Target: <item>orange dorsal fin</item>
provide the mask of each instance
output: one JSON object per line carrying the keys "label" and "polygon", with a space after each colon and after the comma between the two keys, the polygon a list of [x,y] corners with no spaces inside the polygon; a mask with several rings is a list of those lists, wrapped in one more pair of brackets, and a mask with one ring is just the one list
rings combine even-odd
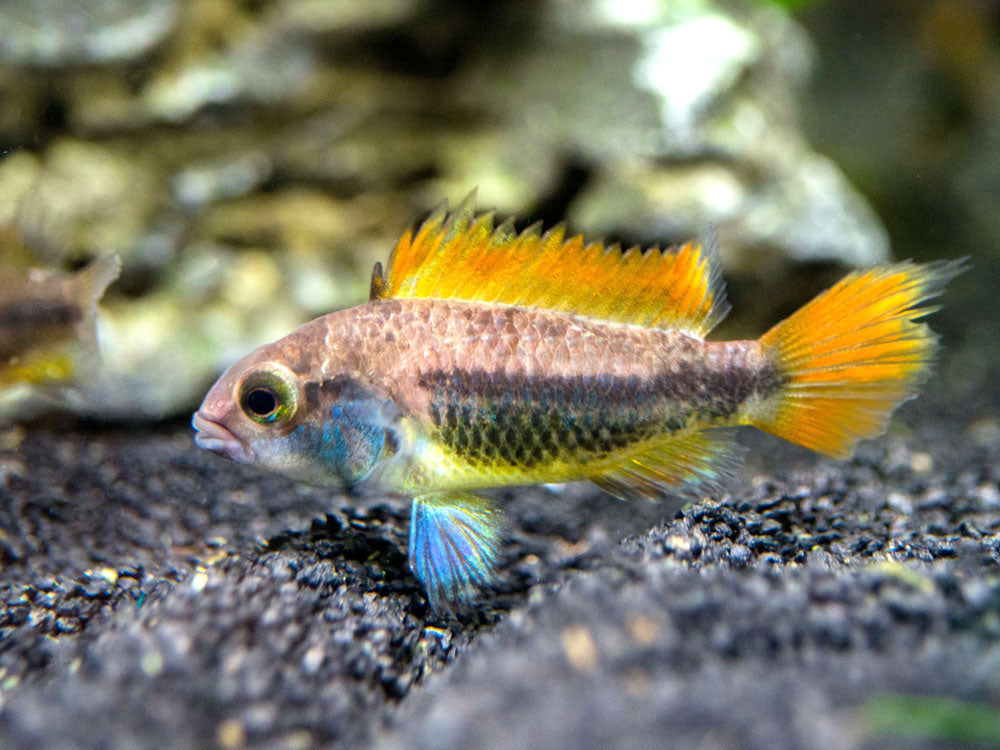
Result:
{"label": "orange dorsal fin", "polygon": [[418,298],[457,299],[549,309],[626,324],[685,331],[701,338],[729,311],[718,267],[715,232],[711,230],[704,242],[665,251],[655,247],[643,252],[637,246],[626,250],[600,243],[586,243],[580,234],[567,239],[563,224],[543,232],[539,223],[518,234],[509,219],[494,229],[493,213],[475,214],[472,194],[450,215],[443,207],[430,216],[416,231],[407,231],[397,244],[389,260],[386,275],[377,270],[372,283],[372,298]]}

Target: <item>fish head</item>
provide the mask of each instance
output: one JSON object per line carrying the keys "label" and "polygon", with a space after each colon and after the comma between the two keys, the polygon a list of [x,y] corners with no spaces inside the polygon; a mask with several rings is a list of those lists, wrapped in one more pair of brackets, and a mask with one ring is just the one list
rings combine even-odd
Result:
{"label": "fish head", "polygon": [[349,368],[330,376],[330,363],[309,362],[295,342],[282,340],[255,350],[231,366],[210,389],[192,420],[197,445],[221,456],[312,484],[330,486],[349,493],[377,491],[379,470],[399,453],[399,414],[392,400]]}

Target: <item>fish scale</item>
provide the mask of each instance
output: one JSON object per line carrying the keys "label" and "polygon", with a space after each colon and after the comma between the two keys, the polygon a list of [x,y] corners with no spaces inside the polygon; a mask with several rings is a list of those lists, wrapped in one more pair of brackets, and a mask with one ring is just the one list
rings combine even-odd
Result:
{"label": "fish scale", "polygon": [[502,464],[514,468],[531,469],[547,461],[562,460],[585,464],[588,455],[605,457],[614,450],[649,437],[659,429],[662,422],[652,409],[641,417],[637,399],[613,399],[606,383],[603,388],[599,377],[577,376],[574,381],[538,379],[532,385],[526,378],[508,378],[500,373],[430,373],[421,379],[432,390],[430,418],[442,441],[464,459],[483,465]]}
{"label": "fish scale", "polygon": [[503,522],[498,501],[477,494],[480,489],[586,479],[622,499],[656,498],[671,493],[703,498],[722,494],[741,454],[725,427],[750,425],[834,457],[847,457],[857,440],[881,434],[894,407],[916,394],[936,350],[936,337],[919,318],[935,309],[928,304],[963,267],[962,262],[899,263],[852,274],[754,341],[706,342],[705,336],[727,311],[714,236],[670,250],[608,247],[535,226],[517,235],[509,221],[494,229],[491,213],[476,216],[470,199],[452,213],[441,210],[397,242],[384,273],[379,263],[372,273],[370,302],[320,318],[236,362],[213,387],[193,419],[199,445],[231,458],[353,494],[412,499],[409,562],[435,610],[446,612],[469,605],[497,577]]}
{"label": "fish scale", "polygon": [[330,315],[327,323],[340,338],[354,341],[353,352],[369,349],[377,364],[373,385],[388,392],[448,453],[448,465],[434,470],[466,475],[477,470],[487,470],[478,482],[467,481],[469,487],[487,486],[501,477],[507,482],[565,481],[589,475],[591,459],[603,465],[611,455],[664,434],[738,423],[740,405],[750,397],[764,398],[781,385],[772,363],[762,356],[755,341],[703,342],[683,333],[640,328],[602,321],[570,320],[543,310],[486,307],[481,304],[448,300],[375,300],[368,306]]}

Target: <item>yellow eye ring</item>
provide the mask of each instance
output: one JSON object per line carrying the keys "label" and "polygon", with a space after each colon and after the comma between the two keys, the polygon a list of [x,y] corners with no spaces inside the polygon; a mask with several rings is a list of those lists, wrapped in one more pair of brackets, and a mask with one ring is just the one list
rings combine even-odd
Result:
{"label": "yellow eye ring", "polygon": [[271,365],[247,373],[240,383],[238,391],[240,408],[249,419],[263,425],[281,423],[291,419],[297,410],[298,402],[298,390],[296,382],[291,373],[281,368]]}

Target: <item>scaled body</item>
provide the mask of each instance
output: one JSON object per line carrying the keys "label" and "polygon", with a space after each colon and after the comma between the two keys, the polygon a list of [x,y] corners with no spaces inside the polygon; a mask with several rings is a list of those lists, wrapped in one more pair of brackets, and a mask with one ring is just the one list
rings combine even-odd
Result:
{"label": "scaled body", "polygon": [[[327,413],[346,387],[389,401],[400,414],[399,443],[407,442],[405,459],[379,475],[374,491],[407,494],[601,478],[639,448],[709,427],[741,423],[744,403],[769,396],[780,386],[774,365],[762,356],[757,342],[705,342],[685,333],[584,319],[564,313],[461,301],[412,299],[379,300],[320,318],[283,342],[281,356],[299,381],[304,395],[303,416]],[[264,348],[264,361],[279,355]]]}
{"label": "scaled body", "polygon": [[[756,341],[706,342],[703,336],[727,310],[712,247],[689,245],[671,253],[627,251],[563,239],[561,228],[543,235],[534,229],[516,236],[507,224],[493,230],[491,216],[475,218],[468,203],[452,216],[436,215],[396,247],[386,279],[376,267],[370,303],[319,318],[284,339],[256,350],[231,368],[211,390],[194,420],[200,445],[233,458],[348,491],[415,497],[410,546],[411,565],[437,608],[468,603],[476,586],[490,582],[499,540],[498,514],[490,502],[469,492],[492,487],[588,479],[620,497],[657,497],[669,491],[712,492],[731,474],[735,456],[727,436],[711,428],[750,424],[832,455],[847,455],[857,438],[878,435],[894,406],[914,393],[934,350],[933,334],[912,319],[928,311],[918,305],[939,293],[958,266],[901,264],[853,275]],[[558,282],[551,273],[560,265],[581,271]]]}

